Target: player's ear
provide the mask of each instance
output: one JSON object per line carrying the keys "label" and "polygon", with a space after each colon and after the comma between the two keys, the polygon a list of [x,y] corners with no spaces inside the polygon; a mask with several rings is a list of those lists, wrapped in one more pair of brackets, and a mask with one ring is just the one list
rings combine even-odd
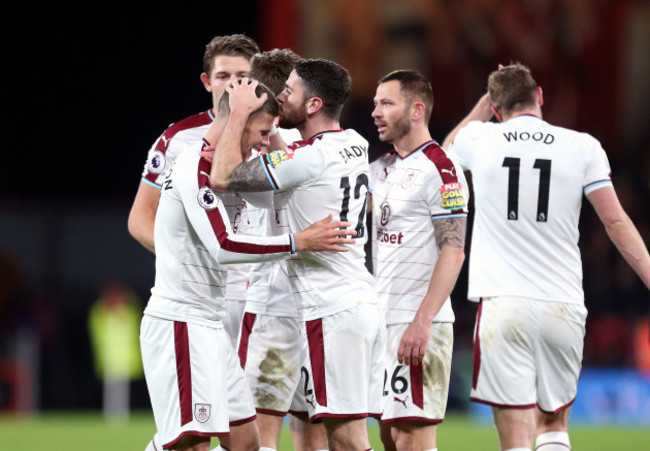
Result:
{"label": "player's ear", "polygon": [[210,82],[209,76],[207,73],[203,72],[200,76],[201,82],[203,83],[204,87],[208,92],[212,92],[212,88]]}
{"label": "player's ear", "polygon": [[419,120],[424,117],[425,113],[425,106],[423,102],[414,102],[412,106],[412,112],[411,117],[413,121],[415,121]]}
{"label": "player's ear", "polygon": [[543,92],[541,87],[538,87],[537,90],[537,95],[538,105],[541,107],[543,105],[544,101],[543,96]]}
{"label": "player's ear", "polygon": [[308,99],[307,99],[306,103],[307,113],[311,115],[316,113],[317,112],[322,108],[323,104],[323,102],[321,98],[317,97],[312,97]]}

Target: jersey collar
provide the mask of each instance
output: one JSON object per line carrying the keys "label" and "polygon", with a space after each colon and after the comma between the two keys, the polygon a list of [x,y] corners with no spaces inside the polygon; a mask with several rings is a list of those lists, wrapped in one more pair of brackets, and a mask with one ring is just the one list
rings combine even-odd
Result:
{"label": "jersey collar", "polygon": [[521,117],[529,117],[541,120],[542,119],[538,116],[530,113],[526,113],[522,114],[516,115],[510,118],[509,120],[514,119]]}
{"label": "jersey collar", "polygon": [[321,137],[323,135],[329,133],[335,133],[342,132],[344,131],[341,127],[341,129],[332,130],[328,130],[320,132],[316,134],[307,140],[308,141],[314,140]]}
{"label": "jersey collar", "polygon": [[406,156],[402,157],[399,154],[395,148],[394,151],[398,158],[402,159],[403,160],[422,150],[427,147],[433,143],[437,143],[433,139],[426,142],[407,154]]}

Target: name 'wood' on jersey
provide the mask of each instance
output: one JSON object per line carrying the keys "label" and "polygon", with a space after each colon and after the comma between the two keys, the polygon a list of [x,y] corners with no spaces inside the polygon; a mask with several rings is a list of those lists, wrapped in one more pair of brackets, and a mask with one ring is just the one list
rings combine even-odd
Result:
{"label": "name 'wood' on jersey", "polygon": [[590,135],[551,125],[535,116],[522,115],[501,123],[471,122],[459,132],[450,150],[458,159],[463,169],[471,171],[476,209],[473,227],[469,271],[469,297],[473,300],[491,296],[521,296],[539,300],[584,303],[582,283],[582,265],[578,243],[579,235],[578,224],[583,195],[605,186],[611,186],[611,171],[607,157],[599,142]]}

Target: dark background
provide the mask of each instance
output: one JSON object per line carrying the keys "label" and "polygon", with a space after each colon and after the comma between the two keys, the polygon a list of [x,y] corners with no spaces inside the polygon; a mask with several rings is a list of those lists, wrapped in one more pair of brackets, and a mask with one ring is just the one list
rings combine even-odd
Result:
{"label": "dark background", "polygon": [[[485,90],[486,77],[498,64],[518,60],[528,65],[546,92],[545,118],[551,122],[587,132],[601,140],[611,160],[615,184],[624,205],[648,243],[650,217],[650,136],[644,124],[650,116],[647,87],[630,85],[631,61],[647,60],[650,50],[647,33],[629,43],[628,34],[634,14],[649,18],[647,1],[573,1],[585,10],[570,10],[567,2],[526,2],[496,1],[488,8],[475,1],[431,1],[440,8],[431,17],[417,13],[400,21],[384,17],[372,1],[331,2],[332,20],[321,41],[322,49],[309,42],[308,36],[317,32],[313,14],[298,13],[290,0],[164,4],[149,9],[118,3],[17,4],[15,13],[4,15],[1,105],[4,150],[0,178],[0,352],[11,359],[22,342],[32,346],[29,409],[97,408],[101,405],[101,384],[93,373],[87,326],[88,310],[105,284],[117,280],[135,292],[144,307],[154,278],[154,257],[127,234],[127,218],[149,147],[170,123],[211,107],[211,99],[200,82],[204,45],[215,35],[245,33],[257,40],[262,50],[289,45],[304,56],[332,58],[349,68],[354,80],[352,96],[343,118],[343,126],[356,128],[370,141],[372,158],[389,149],[378,141],[370,117],[375,81],[387,71],[403,67],[389,61],[406,61],[430,77],[437,98],[430,130],[440,142]],[[590,311],[585,364],[604,366],[636,366],[633,331],[648,316],[648,292],[612,247],[589,205],[585,205],[581,226],[587,305]],[[457,318],[456,330],[455,383],[462,385],[467,372],[475,306],[465,300],[467,275],[464,269],[452,298]],[[143,380],[135,383],[133,406],[149,407]],[[0,379],[0,408],[10,405],[11,385]],[[464,406],[464,386],[452,392],[451,406]],[[415,49],[418,57],[408,59],[407,51]],[[263,9],[273,20],[259,18]]]}

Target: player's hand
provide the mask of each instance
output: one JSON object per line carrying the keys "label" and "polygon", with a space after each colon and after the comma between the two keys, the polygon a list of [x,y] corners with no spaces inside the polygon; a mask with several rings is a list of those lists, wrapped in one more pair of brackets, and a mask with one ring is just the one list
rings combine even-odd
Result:
{"label": "player's hand", "polygon": [[265,103],[268,98],[267,94],[263,93],[259,98],[256,93],[256,89],[260,82],[246,77],[242,77],[241,79],[235,80],[226,87],[229,94],[229,103],[231,114],[236,111],[249,114],[259,109]]}
{"label": "player's hand", "polygon": [[210,163],[212,163],[216,146],[214,145],[208,145],[210,146],[203,147],[200,152],[200,156],[205,159]]}
{"label": "player's hand", "polygon": [[329,213],[328,217],[316,222],[301,232],[294,234],[296,249],[298,251],[329,251],[346,252],[350,249],[344,245],[356,243],[354,239],[349,237],[356,235],[356,230],[346,228],[351,226],[351,222],[341,221],[336,221],[332,222],[333,215]]}
{"label": "player's hand", "polygon": [[402,336],[398,350],[398,362],[407,365],[418,366],[425,354],[427,345],[431,332],[431,321],[421,325],[416,318],[408,327]]}

